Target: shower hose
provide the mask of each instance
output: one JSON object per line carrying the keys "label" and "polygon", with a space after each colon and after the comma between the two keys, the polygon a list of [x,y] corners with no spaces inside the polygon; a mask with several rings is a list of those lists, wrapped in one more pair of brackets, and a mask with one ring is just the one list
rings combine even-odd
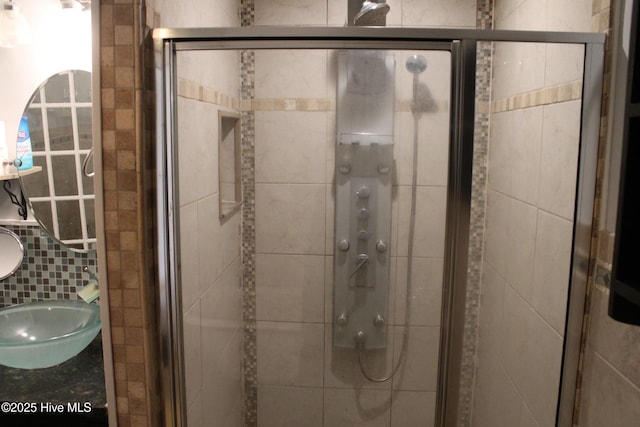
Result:
{"label": "shower hose", "polygon": [[413,81],[413,92],[412,113],[414,122],[413,127],[413,151],[412,172],[411,199],[407,263],[406,286],[406,302],[404,324],[404,328],[400,353],[397,361],[390,374],[381,378],[376,378],[369,374],[365,366],[365,352],[363,342],[358,347],[358,361],[361,372],[366,379],[371,382],[386,382],[394,376],[400,367],[406,353],[408,345],[409,331],[410,308],[412,296],[412,274],[413,248],[415,221],[417,182],[417,163],[419,114],[419,110],[417,104],[418,74],[414,72]]}

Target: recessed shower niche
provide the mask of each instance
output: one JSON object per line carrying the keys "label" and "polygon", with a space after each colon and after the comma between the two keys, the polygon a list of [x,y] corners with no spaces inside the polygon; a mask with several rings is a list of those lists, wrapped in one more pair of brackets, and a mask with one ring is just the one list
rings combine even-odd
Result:
{"label": "recessed shower niche", "polygon": [[241,159],[240,132],[240,114],[222,110],[218,112],[218,125],[219,129],[218,146],[218,166],[219,186],[220,208],[220,217],[222,220],[240,209],[241,197],[240,163]]}

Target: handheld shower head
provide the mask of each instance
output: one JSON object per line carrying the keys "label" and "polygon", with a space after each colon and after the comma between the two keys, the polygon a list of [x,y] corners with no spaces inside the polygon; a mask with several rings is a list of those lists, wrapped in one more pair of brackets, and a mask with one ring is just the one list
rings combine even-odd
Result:
{"label": "handheld shower head", "polygon": [[365,0],[362,5],[361,9],[353,19],[353,24],[357,26],[380,26],[385,24],[384,18],[390,9],[390,6],[384,2],[378,3],[374,1]]}
{"label": "handheld shower head", "polygon": [[419,74],[425,71],[427,67],[427,62],[424,56],[415,54],[408,58],[405,65],[407,70],[411,73],[415,75]]}
{"label": "handheld shower head", "polygon": [[419,116],[420,112],[424,111],[425,106],[424,102],[419,101],[420,96],[419,95],[419,74],[423,72],[427,69],[427,62],[424,56],[418,54],[414,54],[407,59],[405,65],[408,71],[413,74],[413,98],[411,106],[411,109],[417,124],[417,120]]}

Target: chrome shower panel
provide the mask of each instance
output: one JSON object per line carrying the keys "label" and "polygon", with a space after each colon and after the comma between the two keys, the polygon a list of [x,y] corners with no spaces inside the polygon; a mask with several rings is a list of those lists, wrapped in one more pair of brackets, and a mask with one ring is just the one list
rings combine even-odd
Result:
{"label": "chrome shower panel", "polygon": [[364,51],[340,52],[338,79],[336,167],[335,247],[334,266],[334,346],[346,348],[375,349],[387,348],[387,309],[389,292],[393,154],[394,86],[395,61],[393,56],[385,53]]}
{"label": "chrome shower panel", "polygon": [[367,349],[386,347],[386,324],[389,287],[389,265],[391,213],[391,167],[393,160],[393,144],[375,144],[365,145],[353,142],[338,144],[337,154],[342,166],[336,176],[336,234],[334,296],[334,342],[336,346],[350,348],[361,346]]}

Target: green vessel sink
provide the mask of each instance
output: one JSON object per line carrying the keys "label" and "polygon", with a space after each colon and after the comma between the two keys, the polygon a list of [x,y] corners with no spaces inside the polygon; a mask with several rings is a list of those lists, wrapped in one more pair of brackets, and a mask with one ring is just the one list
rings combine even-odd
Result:
{"label": "green vessel sink", "polygon": [[95,304],[88,304],[82,301],[62,300],[32,302],[11,306],[0,309],[0,364],[14,368],[33,369],[50,367],[61,363],[76,355],[89,345],[99,332],[101,325],[99,306]]}

